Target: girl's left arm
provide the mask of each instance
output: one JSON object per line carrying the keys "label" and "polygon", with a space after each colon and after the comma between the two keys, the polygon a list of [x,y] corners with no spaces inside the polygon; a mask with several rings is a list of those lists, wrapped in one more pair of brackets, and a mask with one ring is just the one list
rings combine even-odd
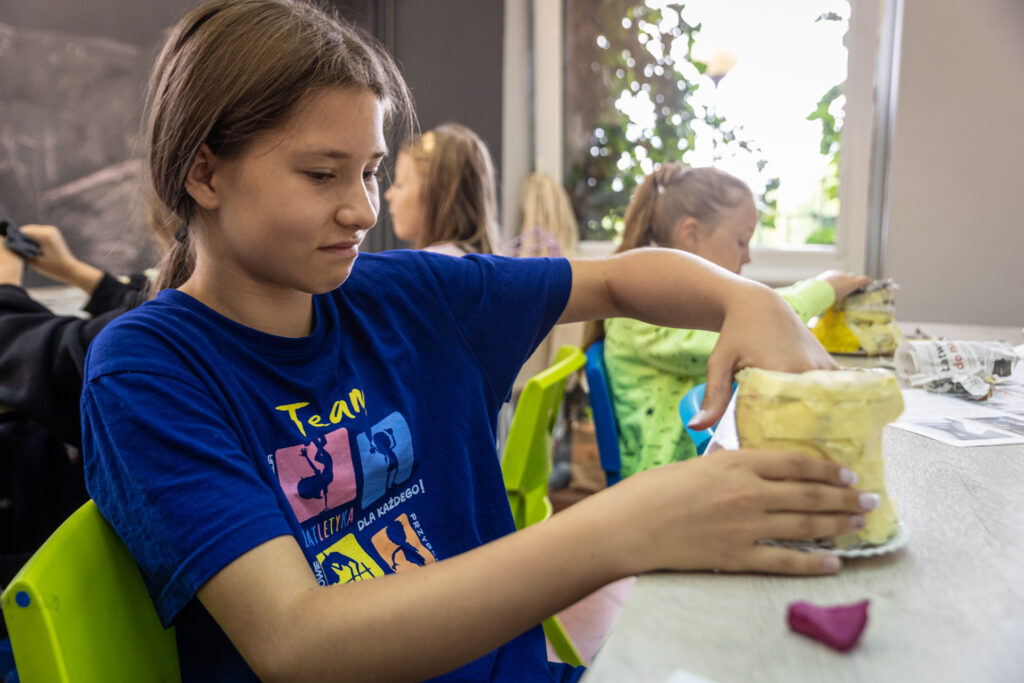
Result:
{"label": "girl's left arm", "polygon": [[757,367],[788,372],[836,368],[835,363],[788,304],[770,288],[734,274],[703,259],[677,250],[651,248],[632,250],[601,259],[580,259],[571,261],[573,283],[569,298],[559,323],[618,317],[634,318],[658,325],[721,331],[721,336],[708,360],[707,387],[701,411],[691,423],[692,428],[702,429],[713,425],[722,415],[730,397],[734,373],[745,367]]}

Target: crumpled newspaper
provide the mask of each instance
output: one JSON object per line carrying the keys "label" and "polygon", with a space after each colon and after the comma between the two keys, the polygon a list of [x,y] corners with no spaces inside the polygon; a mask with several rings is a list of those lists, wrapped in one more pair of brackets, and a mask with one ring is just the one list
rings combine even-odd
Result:
{"label": "crumpled newspaper", "polygon": [[895,509],[885,489],[882,433],[885,425],[897,418],[903,411],[902,395],[895,377],[888,371],[877,369],[818,370],[801,373],[787,373],[749,368],[737,373],[736,426],[741,447],[797,451],[826,458],[853,470],[858,476],[857,489],[880,494],[880,506],[866,515],[867,526],[862,530],[834,538],[835,548],[848,549],[881,545],[895,536],[898,526]]}
{"label": "crumpled newspaper", "polygon": [[1020,359],[1009,343],[945,340],[905,340],[897,349],[894,355],[894,363],[897,373],[913,387],[922,387],[932,392],[956,394],[974,400],[985,400],[991,396],[993,385],[1010,376]]}
{"label": "crumpled newspaper", "polygon": [[891,279],[874,281],[861,290],[839,301],[821,315],[811,329],[814,335],[830,353],[865,354],[871,356],[892,354],[903,337],[894,320],[894,290],[899,288]]}

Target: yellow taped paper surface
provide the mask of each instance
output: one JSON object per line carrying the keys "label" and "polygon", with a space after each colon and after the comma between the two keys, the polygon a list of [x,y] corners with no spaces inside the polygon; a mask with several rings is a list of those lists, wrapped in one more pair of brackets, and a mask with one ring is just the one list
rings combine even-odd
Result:
{"label": "yellow taped paper surface", "polygon": [[895,510],[885,488],[882,434],[885,425],[897,418],[903,411],[902,397],[895,377],[887,371],[858,369],[829,371],[823,370],[794,374],[746,368],[737,375],[736,425],[741,447],[747,448],[797,451],[829,459],[854,471],[859,477],[857,489],[880,494],[880,506],[866,515],[867,527],[859,532],[842,535],[835,539],[836,547],[844,549],[883,544],[894,536],[898,527]]}
{"label": "yellow taped paper surface", "polygon": [[893,353],[903,337],[894,320],[894,302],[892,292],[888,287],[871,291],[851,295],[833,306],[822,315],[811,329],[812,333],[830,353],[865,353],[869,355],[888,355]]}

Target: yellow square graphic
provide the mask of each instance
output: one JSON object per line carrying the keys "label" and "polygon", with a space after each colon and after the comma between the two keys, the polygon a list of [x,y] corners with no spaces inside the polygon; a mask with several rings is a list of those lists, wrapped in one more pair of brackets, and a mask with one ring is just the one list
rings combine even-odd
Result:
{"label": "yellow square graphic", "polygon": [[345,583],[370,579],[384,575],[384,570],[372,560],[359,544],[354,535],[350,534],[344,537],[317,556],[328,584]]}

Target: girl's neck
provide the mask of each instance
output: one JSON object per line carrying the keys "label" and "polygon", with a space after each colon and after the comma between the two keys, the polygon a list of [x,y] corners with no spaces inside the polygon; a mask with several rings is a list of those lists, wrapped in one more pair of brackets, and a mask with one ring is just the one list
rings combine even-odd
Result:
{"label": "girl's neck", "polygon": [[223,284],[214,285],[200,274],[194,273],[179,289],[220,314],[238,323],[265,333],[283,337],[297,338],[307,336],[312,333],[314,322],[312,294],[293,290],[271,290],[267,287],[250,284],[227,286]]}

